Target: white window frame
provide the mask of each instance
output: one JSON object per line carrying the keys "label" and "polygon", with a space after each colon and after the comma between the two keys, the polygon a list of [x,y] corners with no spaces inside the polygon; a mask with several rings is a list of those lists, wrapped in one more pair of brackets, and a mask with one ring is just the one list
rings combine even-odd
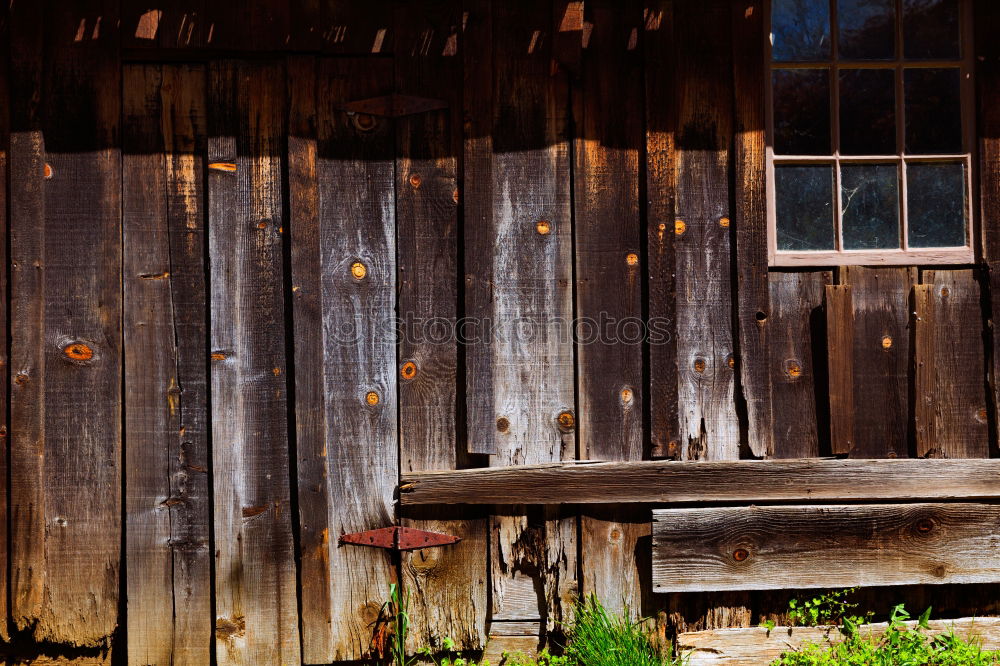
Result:
{"label": "white window frame", "polygon": [[[902,0],[896,0],[896,51],[894,60],[838,61],[837,0],[830,0],[831,46],[832,60],[820,62],[771,62],[771,1],[767,0],[765,45],[766,169],[768,242],[768,262],[773,267],[871,265],[919,265],[968,264],[975,261],[975,147],[974,64],[972,18],[972,3],[968,0],[960,0],[960,60],[903,61]],[[835,250],[801,251],[777,250],[775,171],[776,164],[828,164],[834,167]],[[961,247],[931,248],[909,248],[906,165],[911,162],[964,162],[966,171],[966,245]],[[843,250],[841,182],[839,166],[843,164],[867,163],[896,164],[899,172],[899,210],[901,249]],[[905,152],[905,114],[902,69],[939,67],[958,67],[960,71],[962,153],[935,155],[911,155]],[[772,72],[776,69],[827,69],[830,73],[830,128],[833,153],[829,155],[775,155],[773,149],[774,125]],[[839,75],[840,69],[895,69],[896,147],[904,151],[894,155],[840,156]]]}

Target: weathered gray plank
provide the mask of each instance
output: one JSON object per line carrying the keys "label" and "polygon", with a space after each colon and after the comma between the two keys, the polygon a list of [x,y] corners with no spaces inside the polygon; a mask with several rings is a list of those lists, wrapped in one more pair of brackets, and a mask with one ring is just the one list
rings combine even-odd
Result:
{"label": "weathered gray plank", "polygon": [[824,501],[1000,498],[1000,461],[987,459],[951,460],[872,460],[804,459],[784,460],[713,462],[646,461],[597,463],[566,463],[500,468],[403,473],[399,499],[404,506],[427,504],[487,504],[509,501],[532,503],[696,502],[701,501],[730,502],[818,500]]}
{"label": "weathered gray plank", "polygon": [[829,384],[828,388],[830,423],[831,452],[835,454],[849,454],[854,445],[854,320],[852,289],[850,285],[826,285],[825,292],[827,354]]}
{"label": "weathered gray plank", "polygon": [[[685,664],[692,666],[705,666],[724,663],[730,666],[755,666],[772,662],[783,654],[808,644],[833,645],[845,639],[837,627],[828,626],[808,627],[777,626],[770,630],[760,626],[728,628],[681,633],[677,638],[677,652],[685,655]],[[950,620],[932,620],[925,635],[954,634],[963,639],[977,642],[983,650],[1000,650],[1000,618],[976,617]],[[858,629],[861,636],[881,636],[887,629],[887,623],[862,624]],[[904,624],[911,629],[917,626],[915,620]]]}
{"label": "weathered gray plank", "polygon": [[1000,582],[1000,565],[992,553],[1000,533],[1000,506],[992,504],[958,503],[947,504],[907,504],[742,507],[653,510],[653,586],[657,592],[781,589],[886,585]]}
{"label": "weathered gray plank", "polygon": [[284,69],[273,64],[220,61],[211,64],[209,84],[208,202],[211,285],[211,365],[216,595],[216,657],[220,664],[265,663],[294,663],[300,659],[294,552],[291,523],[286,408],[284,305],[282,277],[282,162],[284,126]]}

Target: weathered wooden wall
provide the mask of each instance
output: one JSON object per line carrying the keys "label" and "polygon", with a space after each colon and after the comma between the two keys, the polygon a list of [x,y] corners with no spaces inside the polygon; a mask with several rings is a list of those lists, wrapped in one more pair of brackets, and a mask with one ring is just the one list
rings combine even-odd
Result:
{"label": "weathered wooden wall", "polygon": [[[514,500],[475,507],[399,507],[396,492],[400,475],[431,469],[493,468],[584,459],[726,461],[753,458],[996,458],[996,329],[1000,120],[999,11],[985,0],[976,3],[982,263],[968,267],[767,269],[764,225],[763,3],[759,0],[524,1],[440,0],[350,2],[173,0],[156,8],[130,0],[14,1],[0,8],[1,325],[8,333],[0,349],[0,478],[9,482],[0,502],[10,528],[0,535],[0,638],[17,659],[57,658],[128,663],[325,663],[369,655],[373,623],[393,581],[411,593],[411,648],[451,638],[463,649],[535,648],[558,632],[575,594],[595,592],[611,607],[659,617],[668,634],[780,619],[788,595],[696,584],[654,595],[652,513],[648,505],[541,506],[521,487]],[[459,545],[406,553],[338,546],[339,535],[397,524],[460,535]],[[943,585],[890,590],[955,616],[997,613],[996,588]],[[704,509],[700,529],[724,531],[725,509]],[[957,508],[967,547],[979,533]]]}

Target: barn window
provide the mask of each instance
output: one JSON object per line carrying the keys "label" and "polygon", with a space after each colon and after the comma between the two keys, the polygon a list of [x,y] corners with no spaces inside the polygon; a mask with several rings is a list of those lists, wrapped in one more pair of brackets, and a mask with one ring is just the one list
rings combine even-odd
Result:
{"label": "barn window", "polygon": [[767,172],[770,264],[779,266],[812,265],[966,263],[973,261],[972,226],[972,71],[969,2],[960,0],[771,0],[770,38],[767,42],[769,67]]}

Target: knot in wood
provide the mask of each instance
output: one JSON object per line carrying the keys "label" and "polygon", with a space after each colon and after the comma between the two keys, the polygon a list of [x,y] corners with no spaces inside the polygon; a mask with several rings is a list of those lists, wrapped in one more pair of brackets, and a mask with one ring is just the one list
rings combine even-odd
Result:
{"label": "knot in wood", "polygon": [[51,179],[53,176],[53,169],[49,163],[45,163],[43,167],[43,177],[46,179]]}
{"label": "knot in wood", "polygon": [[638,262],[638,255],[635,253],[629,253],[626,257],[626,264],[630,266],[635,266]]}
{"label": "knot in wood", "polygon": [[357,261],[351,264],[351,273],[354,278],[358,280],[365,279],[367,272],[367,268],[361,261]]}
{"label": "knot in wood", "polygon": [[369,114],[361,113],[352,115],[352,121],[356,129],[363,132],[369,132],[375,129],[376,125],[376,121],[375,117]]}
{"label": "knot in wood", "polygon": [[893,340],[891,336],[886,335],[881,338],[881,345],[884,350],[890,350],[893,344]]}
{"label": "knot in wood", "polygon": [[366,403],[370,406],[377,406],[380,401],[380,397],[378,393],[374,391],[370,391],[366,393],[365,399]]}
{"label": "knot in wood", "polygon": [[620,395],[621,400],[624,405],[627,405],[631,403],[634,397],[632,389],[626,387],[621,390]]}
{"label": "knot in wood", "polygon": [[78,342],[67,345],[63,349],[64,355],[71,360],[79,362],[90,361],[93,357],[94,353],[91,347],[83,343]]}
{"label": "knot in wood", "polygon": [[730,219],[727,217],[724,217],[720,218],[719,223],[720,227],[724,228],[728,228],[730,225]]}
{"label": "knot in wood", "polygon": [[536,224],[536,231],[541,235],[548,235],[551,230],[551,225],[549,221],[545,220],[539,220]]}
{"label": "knot in wood", "polygon": [[411,380],[416,376],[417,370],[416,364],[412,361],[405,361],[401,367],[400,372],[401,377],[405,380]]}
{"label": "knot in wood", "polygon": [[422,183],[422,177],[417,173],[413,173],[409,178],[409,184],[415,189],[419,189]]}
{"label": "knot in wood", "polygon": [[735,359],[732,354],[728,355],[727,356],[726,361],[726,365],[731,369],[735,369]]}
{"label": "knot in wood", "polygon": [[497,419],[496,424],[497,430],[502,433],[508,432],[510,425],[509,420],[505,417],[501,417]]}
{"label": "knot in wood", "polygon": [[575,418],[572,412],[567,410],[560,413],[557,418],[558,427],[565,432],[571,431],[575,426]]}
{"label": "knot in wood", "polygon": [[748,559],[750,555],[748,550],[744,548],[739,548],[734,551],[732,555],[733,559],[737,562],[742,562]]}
{"label": "knot in wood", "polygon": [[452,193],[452,199],[453,203],[457,205],[459,202],[460,197],[460,193],[458,189],[454,189]]}
{"label": "knot in wood", "polygon": [[916,526],[917,531],[922,534],[928,534],[933,530],[934,524],[932,520],[928,518],[924,518],[917,521]]}
{"label": "knot in wood", "polygon": [[800,365],[797,361],[793,359],[789,359],[786,363],[786,375],[792,379],[796,379],[800,377],[802,373],[802,369]]}
{"label": "knot in wood", "polygon": [[680,220],[676,220],[675,223],[675,229],[674,227],[675,234],[679,236],[684,234],[686,230],[686,225],[684,221]]}
{"label": "knot in wood", "polygon": [[706,360],[699,358],[695,360],[693,365],[694,371],[700,374],[705,372],[706,366]]}

